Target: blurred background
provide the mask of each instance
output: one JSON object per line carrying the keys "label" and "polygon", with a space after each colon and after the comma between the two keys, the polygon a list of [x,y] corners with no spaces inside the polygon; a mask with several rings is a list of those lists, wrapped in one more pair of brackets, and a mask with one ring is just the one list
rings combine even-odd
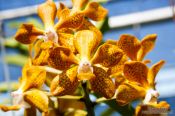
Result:
{"label": "blurred background", "polygon": [[[175,116],[175,0],[108,0],[108,2],[104,2],[103,6],[109,10],[108,24],[105,22],[103,26],[104,36],[104,40],[108,39],[112,39],[117,40],[120,36],[122,34],[126,33],[134,35],[141,39],[148,34],[156,33],[158,36],[154,50],[145,57],[152,60],[152,63],[155,63],[162,59],[166,60],[166,64],[163,68],[159,73],[156,80],[157,82],[157,88],[160,93],[160,100],[166,100],[171,106],[171,110],[170,115]],[[9,92],[18,87],[17,81],[21,74],[21,67],[27,59],[27,47],[16,42],[13,38],[13,36],[21,23],[27,22],[34,23],[37,27],[43,28],[41,21],[37,15],[37,5],[45,1],[46,0],[0,0],[0,104],[6,104],[10,103],[10,96]],[[106,109],[107,106],[102,104],[96,108],[96,115],[99,116],[102,110]],[[4,113],[0,111],[0,116],[15,116],[15,113],[12,112]],[[62,0],[62,2],[71,8],[72,5],[70,0]],[[55,0],[57,5],[61,1]],[[111,114],[111,116],[116,116],[120,114]],[[16,115],[17,116],[21,115],[19,111]]]}

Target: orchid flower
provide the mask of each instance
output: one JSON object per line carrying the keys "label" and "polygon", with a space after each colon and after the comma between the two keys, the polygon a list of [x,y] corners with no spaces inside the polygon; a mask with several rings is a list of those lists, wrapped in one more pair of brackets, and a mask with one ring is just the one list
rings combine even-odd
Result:
{"label": "orchid flower", "polygon": [[[109,67],[113,66],[119,62],[123,55],[123,52],[114,45],[108,44],[104,44],[98,47],[102,39],[98,37],[97,34],[92,31],[88,30],[84,30],[82,31],[78,31],[75,35],[74,43],[75,47],[79,54],[75,55],[74,55],[72,51],[68,48],[64,47],[58,47],[53,50],[50,54],[50,56],[48,59],[48,63],[50,66],[55,68],[59,70],[65,70],[61,74],[54,78],[51,84],[51,93],[54,95],[61,95],[72,94],[76,89],[78,85],[79,81],[84,81],[89,80],[92,90],[102,95],[107,98],[111,98],[114,94],[115,89],[114,84],[112,80],[107,73],[101,66],[108,68]],[[100,66],[97,65],[102,65]]]}
{"label": "orchid flower", "polygon": [[13,102],[13,106],[4,106],[2,105],[0,106],[1,110],[5,111],[14,110],[20,110],[18,109],[23,108],[27,109],[33,107],[37,108],[38,109],[42,112],[47,112],[49,105],[48,107],[49,102],[48,97],[44,92],[40,90],[42,86],[44,83],[46,76],[46,71],[38,67],[34,66],[31,65],[31,61],[29,61],[24,67],[22,71],[22,76],[20,79],[20,86],[18,90],[13,92],[12,91]]}
{"label": "orchid flower", "polygon": [[120,79],[122,81],[116,81],[116,85],[118,85],[117,93],[116,98],[117,102],[122,105],[128,104],[130,102],[137,99],[143,99],[143,104],[157,104],[157,99],[159,95],[159,94],[155,88],[155,78],[158,72],[165,62],[165,61],[162,60],[160,61],[152,66],[153,67],[149,68],[142,62],[136,61],[130,61],[125,63],[124,66],[123,73],[124,75],[122,76],[121,74],[121,78],[123,77],[123,79]]}
{"label": "orchid flower", "polygon": [[121,35],[118,41],[110,40],[110,41],[108,40],[107,42],[114,45],[118,46],[119,48],[123,50],[124,54],[121,61],[115,66],[108,69],[108,74],[112,75],[111,76],[111,77],[115,77],[121,74],[123,70],[125,61],[126,62],[127,60],[128,62],[128,58],[133,61],[141,61],[145,63],[145,64],[150,63],[150,60],[143,60],[146,55],[151,51],[152,51],[155,45],[155,43],[157,36],[156,34],[150,34],[146,36],[140,41],[139,39],[132,35],[126,34],[122,34],[124,35]]}

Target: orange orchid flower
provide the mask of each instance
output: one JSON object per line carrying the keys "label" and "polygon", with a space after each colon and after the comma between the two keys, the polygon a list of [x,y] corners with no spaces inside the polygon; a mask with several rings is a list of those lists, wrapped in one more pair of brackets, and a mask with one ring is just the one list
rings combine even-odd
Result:
{"label": "orange orchid flower", "polygon": [[128,61],[128,57],[133,61],[141,61],[146,64],[151,62],[149,61],[151,60],[143,60],[146,55],[154,48],[155,44],[155,43],[157,36],[156,34],[150,34],[146,36],[140,41],[139,39],[132,35],[126,34],[122,34],[124,35],[121,35],[118,41],[107,41],[108,43],[113,44],[117,46],[121,49],[123,50],[124,54],[122,60],[115,66],[108,69],[108,74],[110,74],[112,78],[113,77],[114,77],[121,74],[123,70],[125,61]]}
{"label": "orange orchid flower", "polygon": [[[104,44],[100,46],[98,47],[98,46],[101,41],[101,37],[100,39],[93,31],[88,30],[84,30],[82,31],[78,31],[75,35],[74,43],[75,47],[79,54],[75,55],[74,55],[72,51],[68,48],[64,47],[58,47],[53,50],[50,54],[50,56],[48,59],[48,63],[50,66],[60,70],[65,70],[65,71],[54,79],[53,80],[51,84],[51,90],[52,94],[57,95],[73,94],[71,93],[75,91],[75,90],[78,85],[78,80],[82,81],[89,80],[92,88],[95,92],[99,93],[105,97],[107,98],[111,98],[114,94],[114,90],[115,90],[114,84],[109,76],[106,71],[102,68],[100,67],[102,66],[107,68],[113,66],[119,62],[123,55],[123,52],[114,45],[108,44]],[[101,65],[99,68],[97,65]],[[97,46],[98,48],[97,50],[96,51]]]}
{"label": "orange orchid flower", "polygon": [[152,66],[151,68],[148,68],[143,62],[135,61],[126,62],[124,65],[124,69],[123,72],[124,76],[120,77],[124,79],[119,79],[122,81],[116,81],[116,85],[118,85],[117,94],[116,99],[119,104],[123,105],[127,104],[132,101],[136,99],[143,99],[144,97],[143,104],[153,104],[151,103],[157,104],[157,98],[159,95],[155,88],[155,78],[158,72],[165,62],[162,60]]}
{"label": "orange orchid flower", "polygon": [[22,71],[22,76],[20,80],[20,84],[21,84],[18,90],[13,92],[12,91],[13,102],[13,106],[8,106],[0,105],[0,109],[4,111],[15,110],[20,110],[18,109],[23,108],[27,109],[33,107],[37,108],[38,109],[42,112],[47,112],[48,110],[48,106],[49,102],[48,97],[43,91],[39,90],[42,86],[44,83],[46,76],[46,71],[38,67],[34,66],[31,65],[31,61],[29,61],[24,67]]}

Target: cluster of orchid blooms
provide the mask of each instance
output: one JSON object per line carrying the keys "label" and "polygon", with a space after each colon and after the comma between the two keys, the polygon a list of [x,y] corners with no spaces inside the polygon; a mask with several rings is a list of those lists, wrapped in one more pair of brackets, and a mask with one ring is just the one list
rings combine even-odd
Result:
{"label": "cluster of orchid blooms", "polygon": [[[147,65],[151,60],[144,60],[144,58],[154,47],[156,39],[156,34],[151,34],[144,37],[141,41],[134,36],[126,34],[121,35],[118,40],[108,40],[102,44],[102,33],[92,24],[90,20],[97,21],[103,20],[109,12],[98,3],[87,0],[72,0],[73,4],[72,10],[60,3],[58,10],[53,0],[47,0],[46,2],[38,6],[38,14],[45,26],[45,30],[38,29],[32,24],[22,24],[15,36],[15,39],[21,43],[26,44],[29,46],[30,57],[28,61],[22,69],[22,75],[19,80],[20,86],[17,91],[12,92],[12,96],[14,100],[14,106],[7,106],[1,105],[0,107],[2,111],[18,110],[21,108],[27,109],[33,107],[37,109],[43,113],[43,115],[49,115],[48,113],[50,109],[49,105],[50,97],[52,96],[76,95],[75,92],[82,83],[89,83],[88,89],[93,92],[107,99],[111,99],[115,98],[117,103],[121,105],[125,105],[137,99],[141,99],[142,101],[141,105],[137,106],[136,111],[136,115],[140,115],[143,106],[149,106],[155,108],[164,108],[169,109],[169,104],[164,101],[158,103],[157,101],[159,94],[156,90],[155,85],[155,78],[157,73],[164,64],[163,59],[149,68]],[[41,87],[45,84],[51,89],[47,92]],[[55,25],[55,18],[58,17],[58,21]]]}

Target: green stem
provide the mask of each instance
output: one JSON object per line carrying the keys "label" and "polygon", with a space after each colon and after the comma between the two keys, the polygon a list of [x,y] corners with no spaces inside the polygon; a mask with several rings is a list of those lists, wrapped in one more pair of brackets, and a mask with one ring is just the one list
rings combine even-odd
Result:
{"label": "green stem", "polygon": [[85,83],[82,83],[82,87],[84,91],[84,103],[85,103],[88,114],[88,116],[95,116],[94,110],[94,106],[90,99],[89,94],[89,90],[87,86],[87,85],[86,81]]}

